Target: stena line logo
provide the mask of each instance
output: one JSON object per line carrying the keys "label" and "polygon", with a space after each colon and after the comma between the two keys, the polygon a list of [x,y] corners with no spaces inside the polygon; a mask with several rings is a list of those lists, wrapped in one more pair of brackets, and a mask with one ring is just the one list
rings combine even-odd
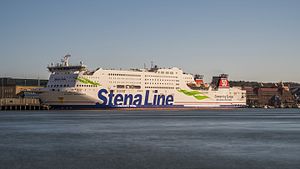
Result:
{"label": "stena line logo", "polygon": [[105,89],[101,89],[98,93],[98,98],[104,102],[101,104],[108,105],[173,105],[174,99],[175,98],[171,95],[166,95],[168,96],[162,95],[154,94],[152,98],[154,99],[150,99],[149,90],[146,90],[145,96],[143,99],[143,95],[139,94],[134,95],[132,94],[119,94],[121,93],[115,94],[114,95],[113,90],[109,91]]}

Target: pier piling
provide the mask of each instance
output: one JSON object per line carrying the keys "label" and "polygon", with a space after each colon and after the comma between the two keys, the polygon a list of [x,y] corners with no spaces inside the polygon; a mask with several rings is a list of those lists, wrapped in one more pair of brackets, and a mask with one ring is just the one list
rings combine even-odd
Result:
{"label": "pier piling", "polygon": [[48,110],[48,107],[46,106],[41,105],[38,99],[22,98],[3,98],[1,99],[0,100],[0,111],[5,111],[20,110],[18,111],[27,110]]}

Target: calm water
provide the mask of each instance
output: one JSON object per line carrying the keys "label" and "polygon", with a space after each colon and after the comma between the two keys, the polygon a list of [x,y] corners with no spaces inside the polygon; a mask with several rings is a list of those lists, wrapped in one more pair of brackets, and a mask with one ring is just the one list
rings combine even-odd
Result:
{"label": "calm water", "polygon": [[0,169],[31,169],[35,168],[42,169],[92,169],[96,168],[119,169],[196,169],[200,168],[207,169],[263,169],[283,169],[288,168],[293,169],[300,168],[300,109],[288,110],[280,110],[238,109],[240,110],[182,111],[67,111],[0,112]]}

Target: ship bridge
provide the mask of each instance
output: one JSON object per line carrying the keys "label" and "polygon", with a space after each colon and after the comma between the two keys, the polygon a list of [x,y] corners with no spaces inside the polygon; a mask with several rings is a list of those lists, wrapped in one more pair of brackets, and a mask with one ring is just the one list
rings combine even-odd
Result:
{"label": "ship bridge", "polygon": [[57,63],[55,66],[53,63],[47,67],[48,69],[51,73],[62,72],[70,72],[83,71],[87,70],[87,66],[83,65],[82,61],[81,63],[80,61],[80,65],[70,65],[69,62],[69,58],[72,56],[70,55],[65,55],[63,59],[62,58],[61,63]]}

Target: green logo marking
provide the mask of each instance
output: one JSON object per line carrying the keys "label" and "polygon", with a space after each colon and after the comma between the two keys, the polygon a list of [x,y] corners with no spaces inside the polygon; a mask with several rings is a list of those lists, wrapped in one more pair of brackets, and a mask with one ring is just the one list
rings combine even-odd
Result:
{"label": "green logo marking", "polygon": [[75,79],[81,82],[81,83],[93,85],[97,86],[101,86],[101,84],[97,82],[89,80],[89,79],[81,77],[80,79],[79,77]]}
{"label": "green logo marking", "polygon": [[192,96],[198,100],[202,100],[208,98],[209,98],[209,97],[202,94],[201,92],[193,90],[191,91],[186,90],[182,89],[178,90],[178,92],[180,92],[188,96]]}

